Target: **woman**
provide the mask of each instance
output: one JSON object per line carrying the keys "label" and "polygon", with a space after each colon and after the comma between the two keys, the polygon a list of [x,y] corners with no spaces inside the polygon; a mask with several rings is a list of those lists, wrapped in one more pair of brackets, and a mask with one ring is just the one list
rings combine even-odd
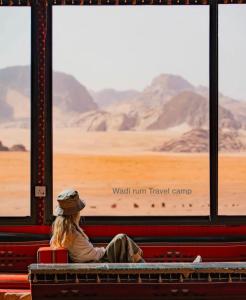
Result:
{"label": "woman", "polygon": [[81,200],[77,191],[73,189],[63,191],[59,194],[57,199],[58,203],[56,210],[57,217],[52,226],[52,237],[50,243],[53,248],[58,248],[63,247],[68,249],[70,258],[74,262],[145,262],[142,257],[143,253],[137,244],[129,237],[125,234],[119,234],[115,236],[107,246],[106,248],[102,247],[94,247],[85,233],[79,226],[80,216],[80,212],[85,206],[85,202]]}

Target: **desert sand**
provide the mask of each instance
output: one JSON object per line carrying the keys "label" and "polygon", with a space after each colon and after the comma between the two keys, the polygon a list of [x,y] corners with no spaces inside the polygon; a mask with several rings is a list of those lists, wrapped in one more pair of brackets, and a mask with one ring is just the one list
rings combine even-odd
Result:
{"label": "desert sand", "polygon": [[[151,216],[186,215],[207,215],[209,211],[209,158],[207,153],[195,154],[161,153],[149,151],[155,144],[163,141],[167,136],[165,132],[159,131],[154,134],[150,132],[85,132],[69,129],[55,131],[54,140],[54,196],[64,188],[71,187],[78,189],[82,197],[88,203],[83,215],[135,216],[146,215]],[[10,152],[0,152],[0,191],[2,198],[0,205],[0,216],[21,216],[29,214],[30,184],[30,153]],[[219,167],[219,214],[246,214],[245,196],[246,192],[246,153],[235,153],[233,154],[220,154]],[[5,139],[0,137],[7,146],[12,144],[14,133],[5,131]],[[28,132],[21,130],[18,135],[24,145],[28,148]]]}

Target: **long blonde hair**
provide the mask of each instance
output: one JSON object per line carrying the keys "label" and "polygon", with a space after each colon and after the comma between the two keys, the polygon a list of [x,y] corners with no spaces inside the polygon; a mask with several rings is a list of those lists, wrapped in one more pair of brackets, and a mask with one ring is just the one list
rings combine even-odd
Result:
{"label": "long blonde hair", "polygon": [[79,225],[80,215],[79,211],[78,213],[68,216],[57,216],[55,220],[52,225],[52,236],[50,244],[51,244],[51,247],[56,248],[60,248],[60,247],[64,248],[68,248],[72,243],[74,238],[74,233],[76,230],[80,230]]}

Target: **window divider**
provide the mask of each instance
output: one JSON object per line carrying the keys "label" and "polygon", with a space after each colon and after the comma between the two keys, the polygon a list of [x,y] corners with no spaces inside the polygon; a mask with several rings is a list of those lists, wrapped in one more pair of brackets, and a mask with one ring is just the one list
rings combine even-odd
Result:
{"label": "window divider", "polygon": [[210,217],[211,223],[216,223],[218,215],[218,5],[217,0],[211,0],[209,7],[209,159],[210,169],[209,167],[210,175]]}

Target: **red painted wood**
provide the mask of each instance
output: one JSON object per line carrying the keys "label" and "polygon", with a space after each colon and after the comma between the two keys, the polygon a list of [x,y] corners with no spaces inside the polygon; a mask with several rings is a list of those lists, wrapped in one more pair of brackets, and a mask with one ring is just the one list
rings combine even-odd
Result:
{"label": "red painted wood", "polygon": [[197,255],[201,255],[204,261],[246,261],[246,243],[227,243],[222,244],[220,243],[212,245],[206,244],[196,244],[187,244],[179,245],[181,244],[163,245],[147,245],[140,247],[143,249],[144,255],[147,261],[170,262],[188,262],[193,260]]}
{"label": "red painted wood", "polygon": [[[168,243],[161,245],[153,245],[144,243],[146,244],[141,244],[146,261],[173,262],[192,261],[198,254],[202,256],[204,261],[246,261],[246,243],[239,243],[197,244],[172,244]],[[34,243],[17,243],[14,245],[0,245],[0,272],[27,272],[27,268],[29,264],[37,262],[37,252],[40,247],[48,246],[48,240],[47,242],[32,244]],[[105,244],[94,244],[97,245],[107,245]],[[63,258],[58,258],[61,263],[60,259],[63,260]]]}
{"label": "red painted wood", "polygon": [[[144,252],[144,256],[147,261],[192,261],[195,256],[199,254],[203,257],[204,261],[246,261],[246,242],[228,243],[219,242],[219,243],[204,243],[148,243],[140,244]],[[202,236],[225,236],[246,235],[246,226],[226,226],[222,225],[214,226],[125,226],[114,226],[110,225],[98,226],[82,226],[90,238],[107,236],[112,237],[118,233],[124,232],[131,236],[183,236],[197,237]],[[24,242],[0,243],[0,272],[27,272],[27,265],[37,262],[37,250],[41,247],[48,246],[48,240],[37,242]],[[0,226],[0,232],[44,234],[50,234],[50,226]]]}
{"label": "red painted wood", "polygon": [[0,272],[12,272],[16,273],[17,272],[27,272],[27,266],[32,263],[35,263],[37,260],[37,251],[40,247],[45,246],[47,246],[48,242],[49,241],[44,241],[42,242],[37,242],[15,243],[0,243]]}
{"label": "red painted wood", "polygon": [[[138,226],[132,225],[87,225],[83,226],[83,228],[88,234],[90,237],[111,236],[115,235],[122,232],[126,233],[132,236],[168,236],[166,237],[175,236],[189,236],[193,237],[212,236],[225,236],[246,235],[246,225],[209,225],[174,225],[171,226],[167,225],[145,225],[147,226],[139,225]],[[41,226],[35,225],[33,226],[0,226],[0,232],[23,233],[50,234],[51,230],[51,227],[42,225]]]}
{"label": "red painted wood", "polygon": [[0,289],[30,289],[30,284],[28,280],[28,275],[26,274],[0,274]]}
{"label": "red painted wood", "polygon": [[139,299],[143,300],[158,299],[170,299],[174,300],[181,299],[197,299],[195,300],[206,299],[215,300],[222,299],[245,300],[246,290],[246,284],[241,282],[230,283],[226,282],[216,283],[210,283],[206,282],[196,283],[165,283],[161,284],[155,283],[132,284],[104,283],[96,284],[92,283],[84,284],[44,284],[32,284],[32,294],[33,300],[53,299],[65,300],[77,299],[78,295],[80,299],[87,299],[128,300]]}
{"label": "red painted wood", "polygon": [[[151,262],[191,262],[197,255],[201,255],[204,261],[246,261],[246,244],[244,245],[237,243],[228,243],[230,244],[218,245],[190,245],[186,244],[182,245],[174,245],[176,244],[169,245],[157,246],[141,244],[145,260]],[[54,258],[53,251],[55,251],[55,258],[57,263],[67,263],[67,255],[66,250],[53,250],[48,247],[43,248],[39,249],[39,256],[38,263],[52,263]]]}

